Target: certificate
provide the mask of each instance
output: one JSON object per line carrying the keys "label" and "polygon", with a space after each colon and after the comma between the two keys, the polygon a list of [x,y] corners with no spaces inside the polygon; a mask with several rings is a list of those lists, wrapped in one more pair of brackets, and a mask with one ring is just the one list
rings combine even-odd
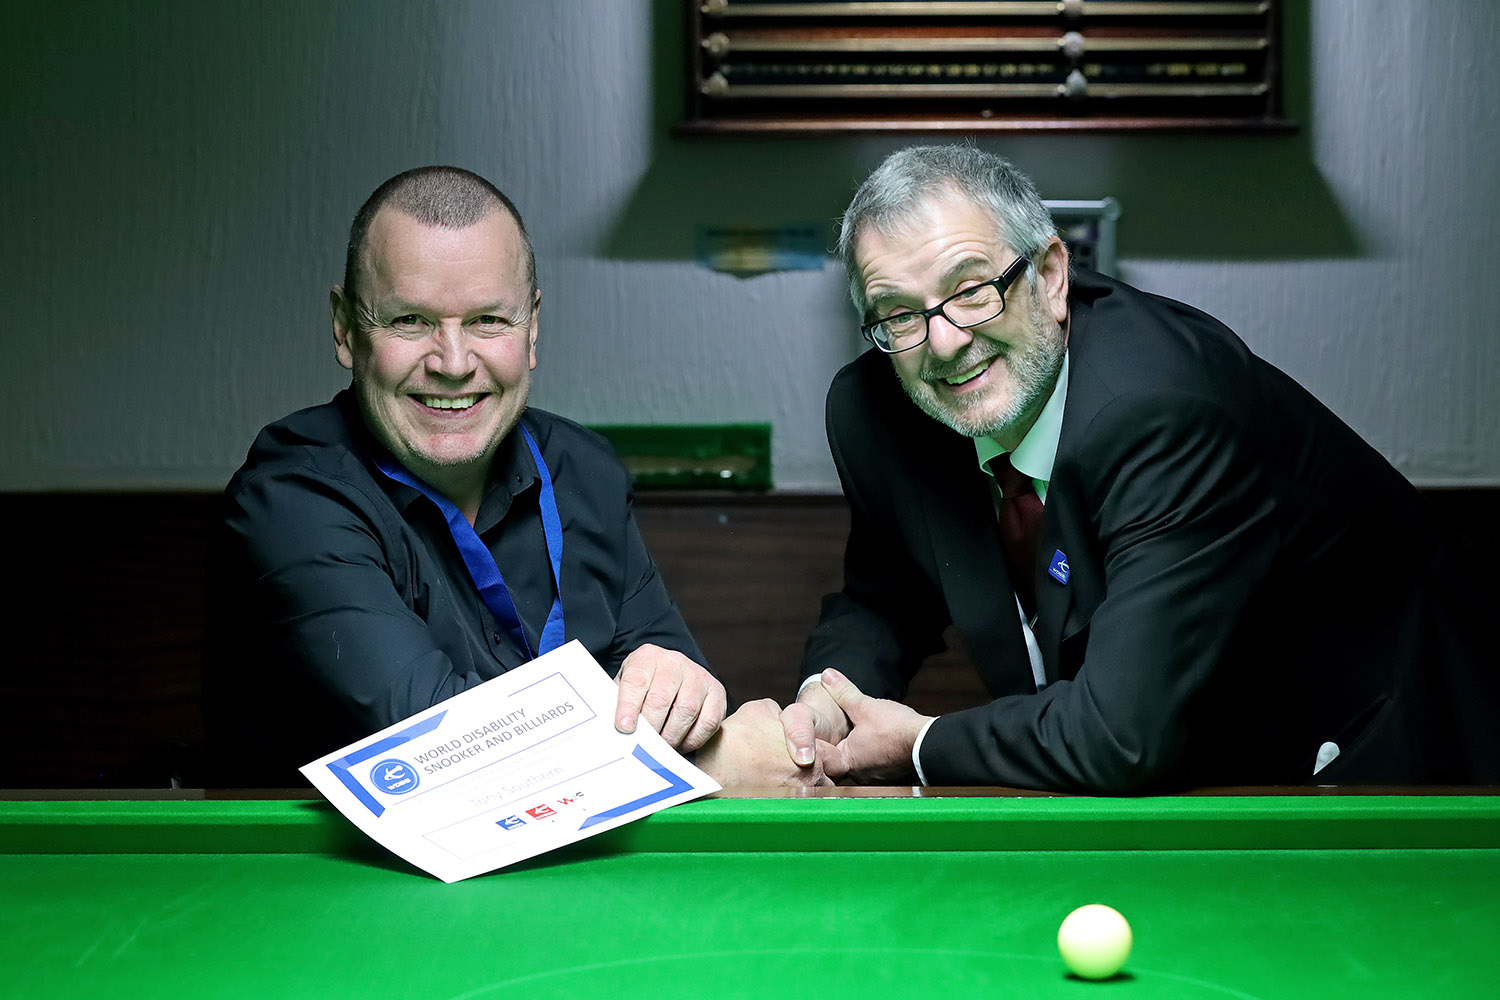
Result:
{"label": "certificate", "polygon": [[617,686],[577,640],[299,769],[315,787],[362,831],[404,860],[448,883],[501,868],[720,789],[719,784],[680,755],[643,721],[632,735],[614,729]]}

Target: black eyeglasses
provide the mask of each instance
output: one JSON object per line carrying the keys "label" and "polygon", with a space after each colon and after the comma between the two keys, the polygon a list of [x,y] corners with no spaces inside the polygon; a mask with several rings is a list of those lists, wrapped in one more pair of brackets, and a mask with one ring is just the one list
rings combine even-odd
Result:
{"label": "black eyeglasses", "polygon": [[1005,306],[1005,295],[1013,281],[1025,270],[1030,260],[1023,256],[1012,262],[999,277],[964,289],[926,310],[902,312],[861,326],[862,335],[884,353],[897,353],[917,347],[928,339],[929,321],[933,316],[941,315],[956,327],[969,328],[991,321],[1003,313]]}

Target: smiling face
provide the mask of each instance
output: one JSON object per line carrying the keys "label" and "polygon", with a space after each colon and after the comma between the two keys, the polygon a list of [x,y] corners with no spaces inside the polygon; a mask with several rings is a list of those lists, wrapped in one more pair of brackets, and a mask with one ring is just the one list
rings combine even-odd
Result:
{"label": "smiling face", "polygon": [[353,386],[369,429],[403,466],[473,515],[482,495],[490,460],[525,408],[535,357],[539,296],[531,296],[520,230],[508,213],[499,207],[478,222],[461,230],[429,226],[390,206],[381,209],[370,225],[356,298],[335,286],[331,298],[337,358],[353,375]]}
{"label": "smiling face", "polygon": [[[994,320],[969,329],[956,327],[939,314],[929,320],[927,342],[890,357],[905,391],[924,412],[967,437],[994,436],[1005,448],[1014,448],[1034,422],[1054,387],[1067,341],[1061,324],[1067,319],[1067,269],[1065,248],[1054,236],[1041,256],[1035,289],[1026,277],[1016,279],[1006,294],[1006,310]],[[999,276],[1017,257],[997,233],[995,221],[987,211],[963,197],[948,193],[918,206],[890,235],[870,228],[856,241],[856,260],[870,319],[928,308],[963,289]]]}

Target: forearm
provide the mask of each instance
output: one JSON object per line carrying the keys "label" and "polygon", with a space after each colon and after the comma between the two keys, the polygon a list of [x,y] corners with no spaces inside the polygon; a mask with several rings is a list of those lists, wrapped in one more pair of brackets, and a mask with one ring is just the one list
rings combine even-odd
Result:
{"label": "forearm", "polygon": [[[491,634],[464,624],[445,598],[441,582],[422,576],[410,554],[382,530],[375,517],[345,496],[297,488],[294,484],[261,481],[234,498],[215,552],[214,578],[221,581],[210,612],[218,625],[215,646],[229,662],[209,667],[237,674],[236,684],[248,688],[269,675],[280,690],[265,693],[266,700],[291,701],[311,697],[366,731],[385,727],[504,670],[498,650],[486,646]],[[418,611],[439,617],[441,636]]]}
{"label": "forearm", "polygon": [[917,615],[895,609],[883,614],[845,591],[827,596],[823,603],[823,614],[806,641],[800,672],[800,687],[829,667],[841,671],[872,696],[900,700],[921,663],[929,656],[941,650],[944,621],[919,619]]}

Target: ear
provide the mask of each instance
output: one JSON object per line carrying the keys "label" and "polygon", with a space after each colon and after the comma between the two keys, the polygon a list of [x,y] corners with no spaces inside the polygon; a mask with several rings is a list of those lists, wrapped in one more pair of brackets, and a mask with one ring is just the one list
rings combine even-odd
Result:
{"label": "ear", "polygon": [[541,295],[540,288],[535,293],[532,309],[531,320],[529,327],[529,370],[535,370],[537,365],[536,358],[536,351]]}
{"label": "ear", "polygon": [[341,366],[352,371],[354,360],[351,338],[353,330],[354,312],[352,303],[345,293],[343,286],[337,285],[330,290],[330,307],[336,350],[336,358]]}
{"label": "ear", "polygon": [[1039,269],[1040,289],[1052,318],[1059,324],[1065,323],[1068,315],[1069,270],[1067,249],[1059,237],[1053,235],[1045,248]]}

